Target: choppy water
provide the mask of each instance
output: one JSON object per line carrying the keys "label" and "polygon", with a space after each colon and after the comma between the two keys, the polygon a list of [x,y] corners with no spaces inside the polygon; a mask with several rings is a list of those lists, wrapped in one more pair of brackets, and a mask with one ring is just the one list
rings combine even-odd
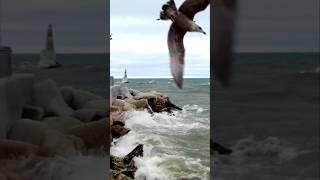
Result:
{"label": "choppy water", "polygon": [[[319,91],[319,53],[265,53],[263,54],[243,54],[237,55],[232,86],[228,88],[223,88],[215,84],[213,90],[214,96],[210,106],[212,113],[211,127],[213,139],[217,142],[233,149],[235,154],[228,156],[215,155],[210,157],[215,161],[212,170],[215,179],[222,180],[252,180],[272,180],[318,179],[319,173],[319,102],[320,98]],[[145,91],[154,90],[168,94],[177,105],[184,107],[184,111],[174,117],[166,114],[160,114],[153,117],[143,112],[132,113],[127,124],[134,130],[120,141],[125,142],[134,142],[146,144],[144,159],[138,159],[139,174],[146,174],[150,177],[168,176],[173,177],[192,177],[193,171],[199,174],[205,172],[199,178],[207,178],[206,174],[209,161],[208,156],[209,152],[194,150],[207,147],[209,141],[206,126],[205,119],[208,115],[209,101],[209,87],[206,81],[186,82],[183,91],[175,88],[172,81],[165,79],[159,81],[132,80],[129,73],[130,87]],[[106,86],[104,81],[109,79],[105,73],[105,55],[64,55],[60,56],[62,68],[37,71],[40,79],[51,78],[56,80],[59,85],[70,85],[78,88],[82,88],[104,96]],[[15,58],[16,72],[28,72],[34,68],[34,62],[38,60],[38,55],[17,55]],[[124,154],[135,146],[119,142],[118,146],[123,145],[123,151],[114,148],[113,153]],[[99,170],[103,163],[97,160],[97,165],[92,165],[92,171]],[[79,157],[79,160],[92,164],[86,157]],[[192,172],[187,175],[175,173],[176,172]],[[74,175],[81,176],[81,172],[77,171]],[[199,171],[198,167],[205,167]],[[179,137],[178,133],[184,134]]]}
{"label": "choppy water", "polygon": [[215,161],[212,169],[214,179],[221,180],[243,180],[292,180],[309,179],[315,180],[319,178],[319,104],[320,98],[319,91],[320,77],[319,70],[320,64],[319,53],[255,53],[251,54],[240,54],[236,58],[233,81],[230,87],[225,88],[216,83],[213,88],[212,117],[211,123],[212,137],[218,142],[233,149],[234,153],[229,156],[212,155]]}
{"label": "choppy water", "polygon": [[[130,83],[127,85],[131,88],[137,89],[144,92],[152,91],[156,91],[167,94],[175,104],[183,108],[183,112],[175,112],[175,116],[169,115],[164,113],[152,116],[146,112],[137,112],[130,114],[130,118],[126,123],[132,130],[128,135],[121,138],[115,147],[111,148],[112,153],[118,155],[125,155],[131,151],[137,143],[144,143],[144,157],[135,159],[138,166],[137,178],[145,176],[149,179],[179,179],[183,178],[208,179],[210,166],[209,149],[210,128],[209,119],[209,79],[186,79],[183,90],[178,89],[170,79],[131,79],[128,73]],[[57,56],[63,66],[59,68],[43,70],[36,67],[39,56],[34,54],[21,55],[15,55],[14,60],[15,72],[30,72],[35,74],[37,79],[52,79],[56,81],[58,85],[71,86],[78,88],[85,89],[94,93],[104,96],[106,86],[105,81],[110,79],[105,74],[106,63],[104,54],[84,55],[78,54]],[[88,164],[91,164],[96,160],[90,156],[86,157],[81,156],[75,159],[82,162],[79,169],[86,168]],[[82,171],[75,171],[74,177],[82,176]],[[95,174],[95,169],[102,169],[100,168],[90,168],[92,173],[86,172],[90,174]],[[102,162],[97,160],[97,165],[93,165],[92,167],[100,166]]]}
{"label": "choppy water", "polygon": [[171,98],[173,103],[183,108],[181,112],[177,111],[172,115],[165,113],[156,114],[153,116],[146,112],[134,112],[129,114],[129,118],[126,122],[126,126],[132,130],[129,134],[119,139],[111,149],[111,154],[119,156],[123,156],[127,154],[139,143],[144,144],[144,157],[135,159],[138,169],[136,176],[137,179],[143,179],[145,176],[148,180],[155,179],[209,179],[210,165],[210,147],[209,143],[210,133],[209,110],[209,99],[210,95],[209,86],[209,79],[185,79],[183,91],[177,88],[170,79],[130,79],[130,83],[127,84],[128,87],[140,90],[146,92],[153,90],[167,94]]}

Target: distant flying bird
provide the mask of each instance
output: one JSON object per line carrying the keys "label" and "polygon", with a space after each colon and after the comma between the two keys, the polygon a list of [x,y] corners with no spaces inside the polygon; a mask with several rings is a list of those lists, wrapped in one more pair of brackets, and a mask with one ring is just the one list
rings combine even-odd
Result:
{"label": "distant flying bird", "polygon": [[170,59],[170,66],[171,72],[178,87],[182,89],[183,80],[184,62],[185,50],[183,42],[184,35],[188,32],[200,32],[206,34],[199,25],[197,25],[193,19],[196,13],[205,9],[209,4],[211,0],[185,0],[183,4],[177,10],[174,0],[170,0],[162,6],[162,10],[160,13],[160,18],[157,20],[171,20],[172,23],[169,30],[167,42],[168,44]]}

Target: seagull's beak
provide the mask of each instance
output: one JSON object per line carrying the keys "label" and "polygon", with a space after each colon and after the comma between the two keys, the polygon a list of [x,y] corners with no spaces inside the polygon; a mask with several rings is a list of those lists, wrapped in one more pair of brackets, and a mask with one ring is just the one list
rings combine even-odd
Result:
{"label": "seagull's beak", "polygon": [[206,34],[206,32],[202,31],[201,31],[205,36]]}

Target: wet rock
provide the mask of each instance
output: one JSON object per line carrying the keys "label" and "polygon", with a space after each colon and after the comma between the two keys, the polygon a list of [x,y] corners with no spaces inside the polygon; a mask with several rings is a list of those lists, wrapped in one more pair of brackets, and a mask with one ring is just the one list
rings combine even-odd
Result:
{"label": "wet rock", "polygon": [[148,97],[148,102],[151,108],[154,112],[167,112],[171,113],[174,110],[182,110],[181,108],[173,104],[170,100],[168,96],[159,93],[155,93],[155,98],[154,98],[151,96]]}
{"label": "wet rock", "polygon": [[129,133],[130,130],[127,128],[126,128],[124,123],[120,121],[114,121],[112,125],[111,126],[110,131],[113,139],[114,138],[118,138],[128,133]]}
{"label": "wet rock", "polygon": [[[221,145],[215,142],[211,141],[210,144],[211,150],[216,151],[220,154],[223,155],[228,155],[232,153],[232,150]],[[214,152],[210,153],[213,154],[213,153]]]}
{"label": "wet rock", "polygon": [[116,98],[117,100],[117,97],[121,97],[121,99],[129,98],[129,99],[133,98],[133,97],[130,92],[128,88],[127,87],[123,87],[119,85],[115,85],[110,88],[110,99],[112,103]]}
{"label": "wet rock", "polygon": [[69,116],[73,113],[73,109],[68,106],[65,101],[63,97],[60,93],[54,81],[48,80],[44,81],[36,84],[34,88],[34,104],[35,106],[39,106],[43,108],[45,116]]}
{"label": "wet rock", "polygon": [[8,134],[8,139],[24,142],[32,143],[32,144],[40,146],[44,141],[46,135],[46,131],[48,131],[48,128],[46,124],[38,121],[34,121],[29,119],[19,119],[10,130]]}
{"label": "wet rock", "polygon": [[68,134],[76,136],[82,139],[87,147],[89,148],[92,147],[96,147],[108,145],[108,141],[109,135],[107,134],[108,130],[108,125],[109,123],[107,118],[105,118],[100,120],[87,123],[80,126],[77,126],[66,132]]}
{"label": "wet rock", "polygon": [[110,170],[111,174],[111,180],[128,180],[129,178],[125,175],[120,172],[121,171]]}
{"label": "wet rock", "polygon": [[107,114],[109,110],[107,112],[107,101],[103,99],[99,99],[101,100],[92,100],[87,102],[83,107],[85,109],[96,109],[96,110]]}
{"label": "wet rock", "polygon": [[148,100],[146,99],[135,100],[133,99],[125,99],[126,102],[132,104],[134,106],[135,110],[139,110],[137,111],[141,110],[140,111],[148,108],[149,107],[148,102]]}
{"label": "wet rock", "polygon": [[58,155],[71,157],[70,156],[78,155],[80,151],[83,147],[84,146],[84,142],[79,138],[75,136],[63,134],[57,131],[47,131],[45,136],[46,138],[41,147],[47,149],[48,152],[49,150],[49,154],[53,154]]}
{"label": "wet rock", "polygon": [[103,100],[103,98],[85,90],[75,89],[71,87],[64,87],[60,88],[60,90],[61,93],[64,98],[64,99],[69,106],[76,110],[83,108],[89,101],[98,100]]}
{"label": "wet rock", "polygon": [[23,105],[30,102],[33,95],[33,87],[34,79],[33,75],[29,74],[19,74],[8,77],[0,78],[0,138],[5,138],[8,131],[14,124],[17,120],[21,118],[22,111]]}
{"label": "wet rock", "polygon": [[80,126],[84,124],[84,123],[77,119],[72,117],[47,117],[49,118],[45,118],[44,121],[48,126],[51,130],[55,130],[61,132],[66,132],[77,126]]}
{"label": "wet rock", "polygon": [[129,93],[133,96],[137,96],[139,93],[143,93],[141,91],[134,89],[129,89]]}
{"label": "wet rock", "polygon": [[111,105],[110,107],[110,111],[111,113],[114,112],[120,112],[121,110],[121,108],[120,107]]}
{"label": "wet rock", "polygon": [[38,121],[42,121],[43,120],[44,112],[43,108],[36,106],[26,105],[23,107],[22,118],[26,119],[30,119]]}
{"label": "wet rock", "polygon": [[126,114],[127,113],[119,112],[117,113],[111,113],[110,116],[110,126],[113,125],[113,122],[118,121],[125,123],[123,122],[128,118]]}
{"label": "wet rock", "polygon": [[112,106],[116,106],[120,108],[120,111],[132,111],[136,108],[135,107],[134,105],[127,102],[123,100],[117,99],[116,99],[112,102]]}
{"label": "wet rock", "polygon": [[[135,157],[139,157],[143,156],[143,146],[144,145],[140,144],[132,151],[129,154],[122,158],[120,157],[111,156],[111,164],[110,169],[112,170],[112,174],[114,177],[114,179],[118,178],[119,175],[122,174],[128,177],[133,178],[134,178],[134,173],[135,173],[137,169],[134,164],[133,158]],[[123,175],[122,177],[124,177]]]}
{"label": "wet rock", "polygon": [[34,145],[30,143],[23,142],[11,140],[0,139],[0,159],[15,159],[21,157],[28,157],[32,155],[38,154],[39,150],[39,146]]}
{"label": "wet rock", "polygon": [[134,157],[142,157],[143,155],[143,145],[141,144],[139,144],[136,148],[127,155],[126,155],[124,159],[124,163],[127,164],[131,163]]}
{"label": "wet rock", "polygon": [[[72,103],[74,96],[74,88],[70,87],[60,87],[60,89],[59,90],[65,102],[71,107],[72,107]],[[74,107],[73,109],[75,109]]]}
{"label": "wet rock", "polygon": [[103,111],[95,109],[89,108],[85,108],[87,109],[80,109],[76,111],[72,114],[72,116],[82,121],[83,122],[87,122],[99,120],[103,118],[107,117],[107,115],[106,111]]}

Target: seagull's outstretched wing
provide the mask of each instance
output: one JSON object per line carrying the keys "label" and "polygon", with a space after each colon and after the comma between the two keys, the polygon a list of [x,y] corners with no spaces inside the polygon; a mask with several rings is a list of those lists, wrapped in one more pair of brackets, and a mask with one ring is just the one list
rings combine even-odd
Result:
{"label": "seagull's outstretched wing", "polygon": [[186,15],[187,16],[191,19],[193,19],[196,13],[205,9],[209,5],[210,1],[211,0],[185,0],[183,4],[180,6],[179,11]]}
{"label": "seagull's outstretched wing", "polygon": [[168,37],[167,41],[169,50],[170,58],[170,66],[171,72],[178,87],[182,88],[183,79],[184,63],[185,50],[183,42],[183,38],[186,33],[187,32],[181,29],[173,23],[172,23],[169,30]]}
{"label": "seagull's outstretched wing", "polygon": [[228,85],[230,80],[231,72],[233,57],[233,40],[235,27],[236,13],[236,0],[217,0],[214,5],[213,16],[214,17],[213,22],[213,55],[210,57],[213,57],[213,63],[211,63],[211,68],[216,79],[220,81],[224,85]]}

